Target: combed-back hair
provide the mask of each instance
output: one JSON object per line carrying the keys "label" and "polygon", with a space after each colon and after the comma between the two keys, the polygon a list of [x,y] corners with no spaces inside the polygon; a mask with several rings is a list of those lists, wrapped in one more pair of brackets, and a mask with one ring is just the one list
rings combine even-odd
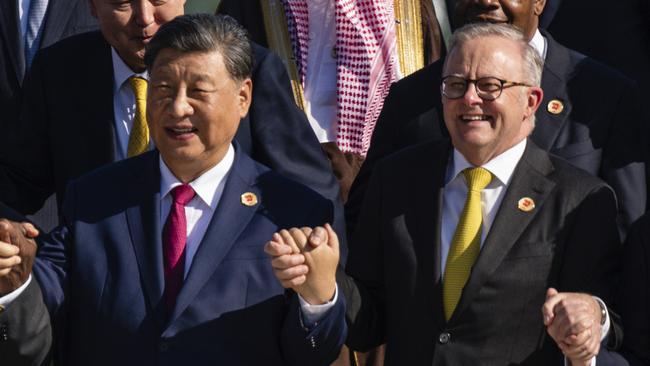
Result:
{"label": "combed-back hair", "polygon": [[228,15],[190,14],[180,16],[161,26],[158,31],[146,47],[145,58],[145,65],[150,72],[159,53],[165,49],[171,49],[183,52],[209,52],[216,51],[220,53],[227,71],[234,80],[241,81],[251,77],[254,60],[252,48],[247,32],[238,22]]}
{"label": "combed-back hair", "polygon": [[483,23],[470,23],[460,28],[453,33],[447,55],[450,55],[454,49],[462,45],[466,42],[478,38],[494,36],[504,38],[519,43],[522,49],[523,68],[525,81],[531,85],[536,86],[540,86],[543,67],[543,60],[539,54],[528,42],[521,31],[511,25],[505,24]]}

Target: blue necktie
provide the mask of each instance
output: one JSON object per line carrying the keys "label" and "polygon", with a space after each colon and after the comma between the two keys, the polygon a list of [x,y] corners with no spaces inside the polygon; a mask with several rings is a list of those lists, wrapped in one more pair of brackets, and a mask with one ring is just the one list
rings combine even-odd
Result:
{"label": "blue necktie", "polygon": [[48,0],[31,0],[28,15],[28,21],[25,34],[25,60],[26,70],[30,67],[34,56],[38,50],[44,22],[43,22],[47,8]]}

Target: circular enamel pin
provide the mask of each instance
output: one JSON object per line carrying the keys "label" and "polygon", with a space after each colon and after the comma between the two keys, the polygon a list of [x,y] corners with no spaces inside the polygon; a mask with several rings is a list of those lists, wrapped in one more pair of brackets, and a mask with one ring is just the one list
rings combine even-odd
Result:
{"label": "circular enamel pin", "polygon": [[528,212],[532,211],[535,207],[535,203],[532,198],[528,197],[522,197],[518,202],[518,209],[524,212]]}
{"label": "circular enamel pin", "polygon": [[257,196],[254,193],[250,192],[246,192],[241,195],[241,203],[246,206],[250,207],[256,205],[258,202]]}
{"label": "circular enamel pin", "polygon": [[564,105],[560,100],[554,99],[547,104],[547,110],[549,113],[557,115],[561,113],[564,109]]}

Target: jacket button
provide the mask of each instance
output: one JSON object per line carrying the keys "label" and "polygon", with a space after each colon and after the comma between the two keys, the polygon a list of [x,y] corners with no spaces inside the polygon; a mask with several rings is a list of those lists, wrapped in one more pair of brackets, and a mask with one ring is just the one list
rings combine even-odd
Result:
{"label": "jacket button", "polygon": [[446,332],[444,332],[439,335],[439,339],[438,340],[440,344],[447,344],[450,340],[451,336],[450,333]]}

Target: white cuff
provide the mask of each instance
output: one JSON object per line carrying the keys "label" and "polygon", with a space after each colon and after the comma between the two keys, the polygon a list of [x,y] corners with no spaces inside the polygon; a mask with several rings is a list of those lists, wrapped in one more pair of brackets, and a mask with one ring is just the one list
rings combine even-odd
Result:
{"label": "white cuff", "polygon": [[311,305],[306,301],[298,294],[302,319],[304,324],[309,328],[315,325],[326,315],[327,311],[331,309],[336,303],[338,298],[338,285],[335,288],[335,293],[333,299],[324,304],[316,305]]}
{"label": "white cuff", "polygon": [[22,294],[27,287],[30,283],[32,279],[32,275],[30,274],[26,282],[17,289],[8,294],[1,297],[0,298],[0,306],[4,307],[5,309],[9,307],[14,300],[21,294]]}

